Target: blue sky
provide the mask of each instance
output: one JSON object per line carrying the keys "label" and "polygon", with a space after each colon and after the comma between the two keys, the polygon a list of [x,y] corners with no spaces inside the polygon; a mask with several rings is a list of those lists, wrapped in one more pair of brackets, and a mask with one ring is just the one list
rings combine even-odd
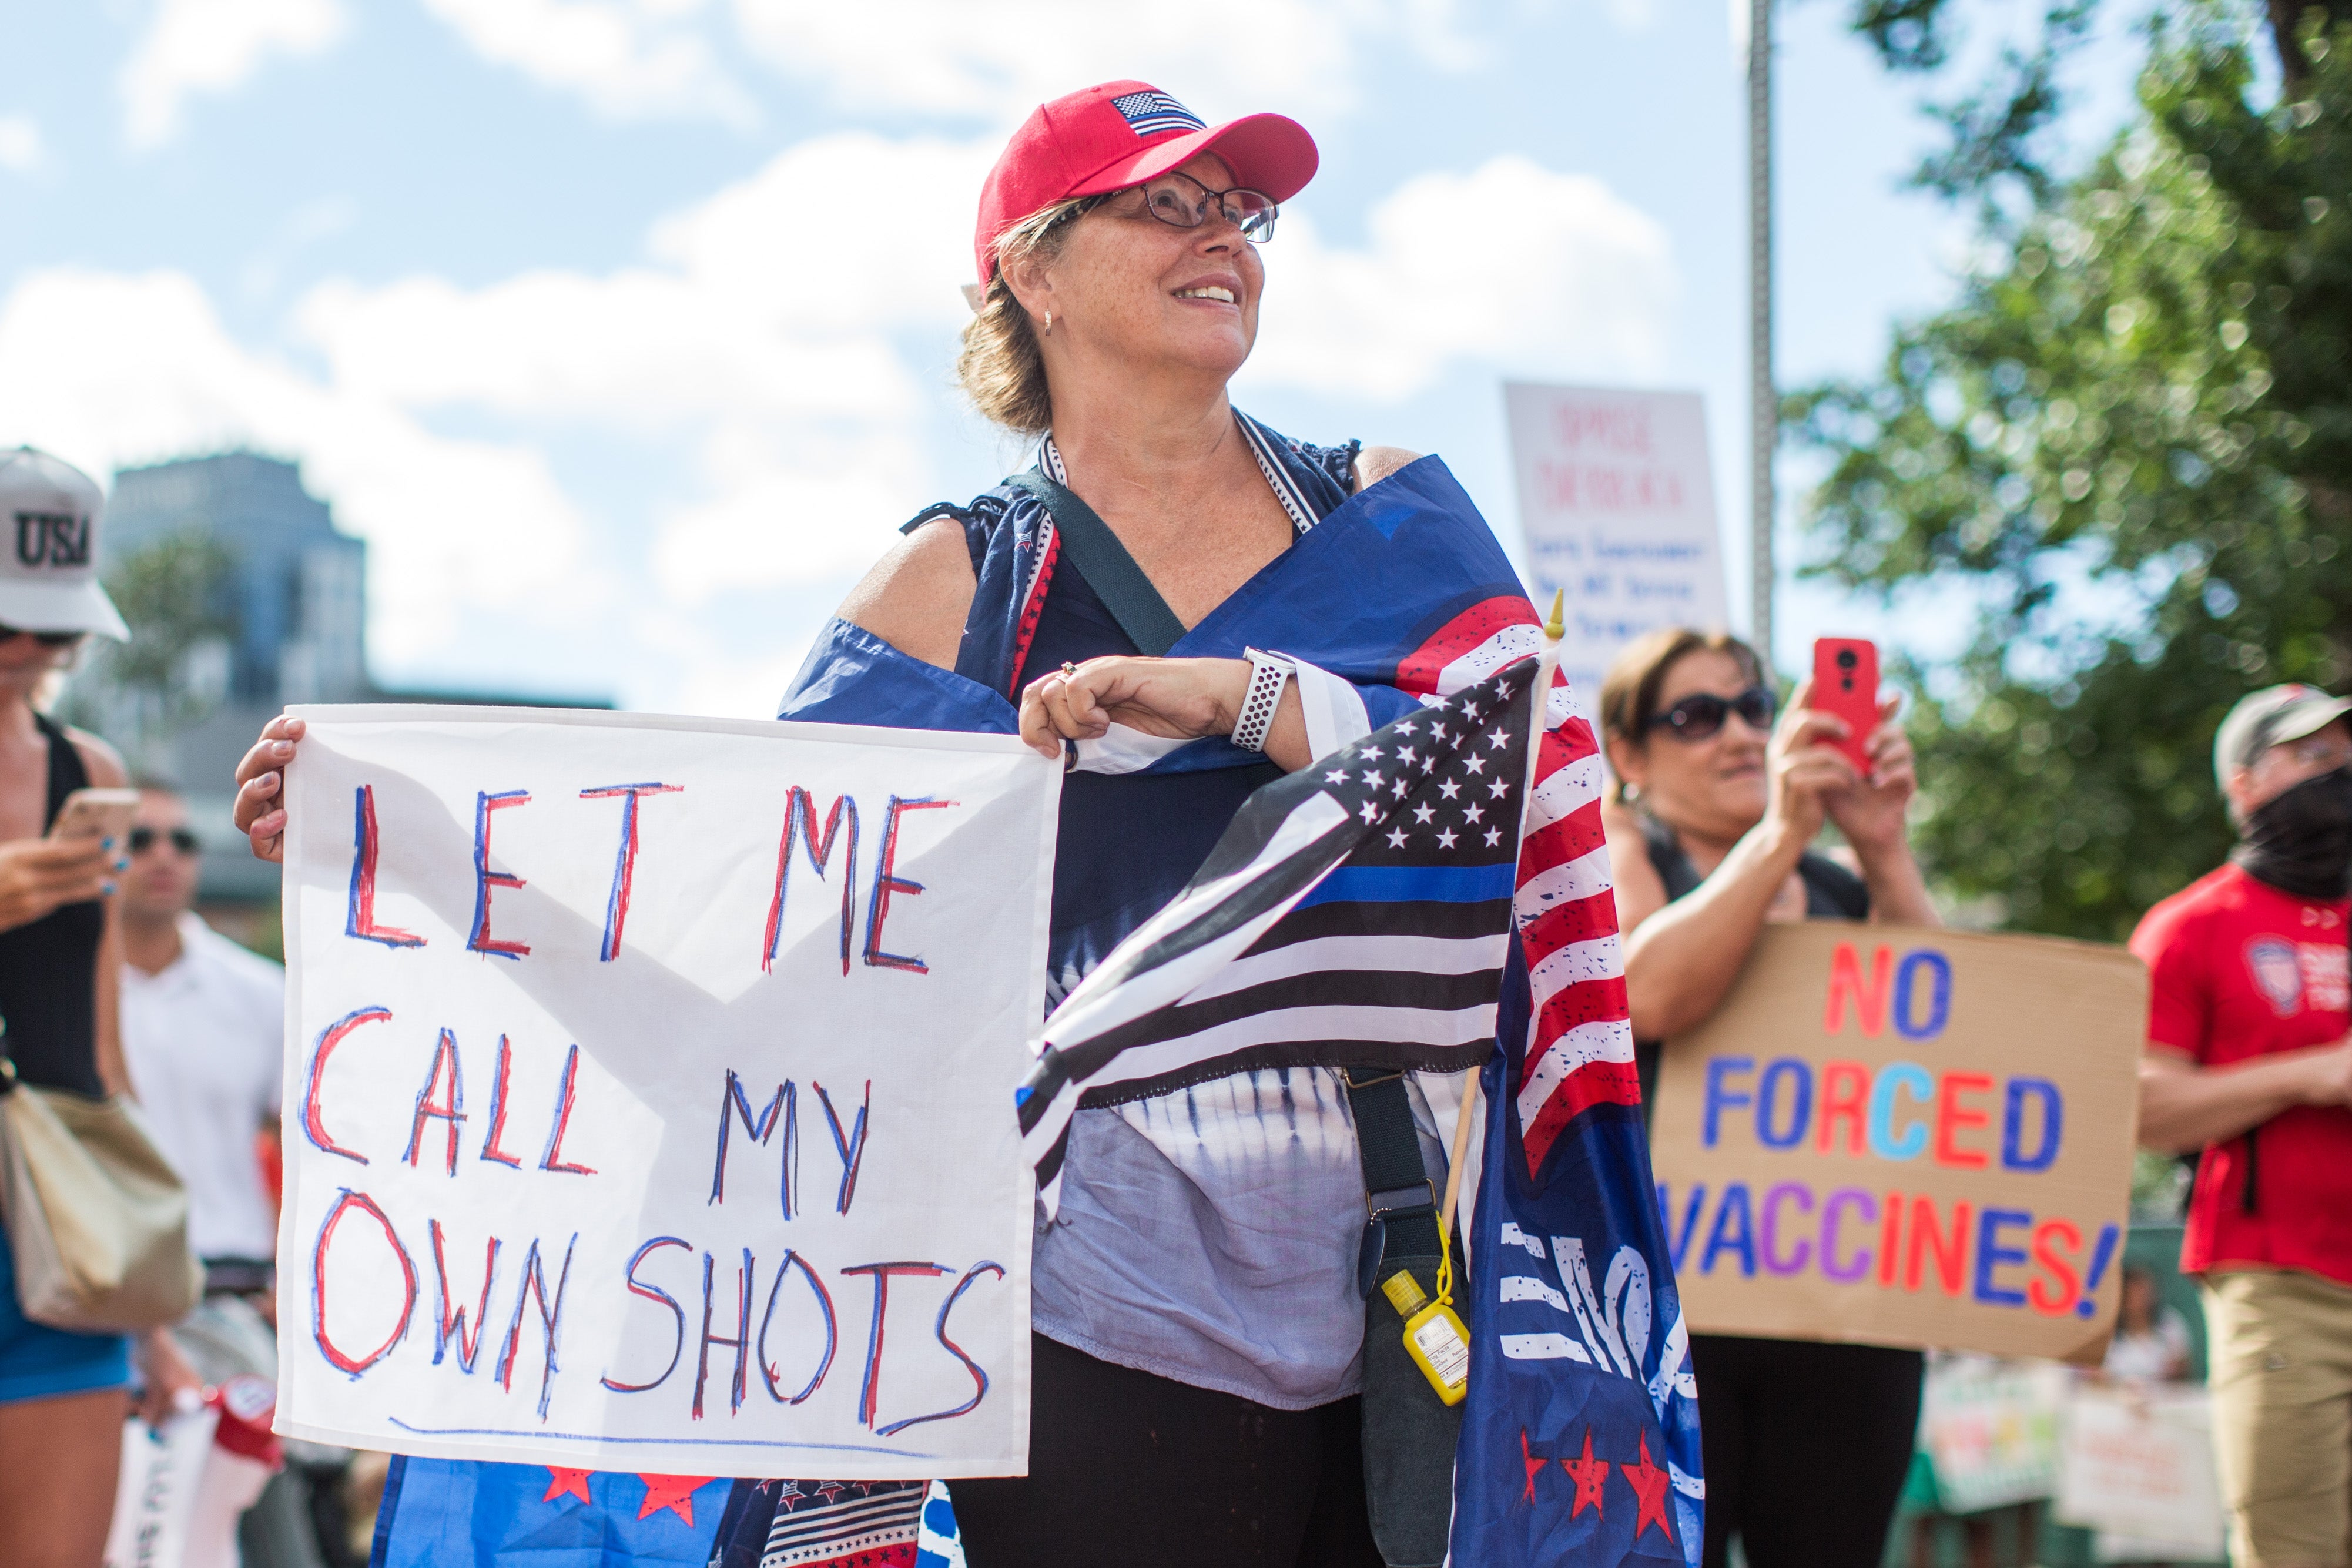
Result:
{"label": "blue sky", "polygon": [[[0,0],[16,68],[0,84],[0,439],[47,447],[104,477],[113,467],[247,442],[289,458],[372,551],[372,649],[380,679],[611,694],[631,708],[762,714],[832,605],[908,514],[988,486],[1019,454],[959,405],[950,377],[979,180],[1008,129],[1044,96],[1117,76],[1150,79],[1210,118],[1278,109],[1314,131],[1324,165],[1268,248],[1265,328],[1235,400],[1285,431],[1317,440],[1355,437],[1444,454],[1515,552],[1517,538],[1498,385],[1505,378],[1696,388],[1706,394],[1733,584],[1746,575],[1744,81],[1723,0],[1206,0],[1153,10],[1071,0],[897,0],[861,6],[781,0]],[[1906,82],[1888,81],[1842,28],[1843,5],[1806,0],[1782,13],[1780,55],[1780,371],[1784,384],[1874,364],[1892,319],[1946,299],[1968,232],[1955,214],[1896,187],[1928,140]],[[1804,585],[1783,595],[1779,653],[1791,666],[1816,632],[1894,630],[1885,612]],[[2130,48],[2113,37],[2092,53],[2079,137],[2114,124]],[[1990,0],[1971,8],[1979,48],[2028,11]],[[1949,595],[1906,634],[1931,646],[1960,625]]]}

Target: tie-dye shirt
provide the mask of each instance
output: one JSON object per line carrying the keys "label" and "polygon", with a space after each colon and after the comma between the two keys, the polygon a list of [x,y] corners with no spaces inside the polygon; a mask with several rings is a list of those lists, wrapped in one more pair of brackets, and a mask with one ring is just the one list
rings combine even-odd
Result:
{"label": "tie-dye shirt", "polygon": [[[1332,1068],[1245,1072],[1169,1095],[1079,1112],[1073,1128],[1060,1213],[1041,1233],[1034,1261],[1036,1331],[1096,1357],[1284,1409],[1306,1408],[1354,1393],[1364,1313],[1353,1275],[1366,1207],[1358,1146],[1344,1085]],[[1056,1001],[1125,936],[1181,890],[1248,795],[1280,773],[1270,764],[1171,774],[1073,773],[1066,778],[1056,854],[1049,1000]],[[1050,583],[1022,678],[1089,658],[1139,651],[1066,558]],[[1306,447],[1243,423],[1269,484],[1301,533],[1347,498],[1356,447]],[[1425,1106],[1414,1095],[1431,1170],[1442,1168]],[[1048,440],[1040,465],[1055,474],[1059,459]]]}

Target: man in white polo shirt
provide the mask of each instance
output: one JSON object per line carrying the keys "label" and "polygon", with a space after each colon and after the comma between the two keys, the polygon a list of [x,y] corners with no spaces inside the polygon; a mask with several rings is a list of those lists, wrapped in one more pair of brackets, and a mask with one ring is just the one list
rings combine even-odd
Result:
{"label": "man in white polo shirt", "polygon": [[[208,1383],[242,1372],[276,1376],[273,1280],[277,1226],[272,1184],[277,1160],[284,1022],[284,970],[210,929],[192,910],[202,860],[184,801],[169,787],[144,784],[128,844],[131,867],[119,884],[123,947],[121,1034],[129,1071],[157,1145],[182,1175],[190,1197],[189,1244],[206,1267],[206,1300],[172,1331]],[[341,1451],[288,1441],[289,1468],[272,1479],[239,1531],[247,1568],[323,1568],[310,1493],[348,1458]]]}
{"label": "man in white polo shirt", "polygon": [[207,1266],[209,1290],[265,1291],[276,1245],[275,1206],[265,1180],[260,1140],[275,1140],[279,1101],[284,1020],[284,970],[213,931],[193,910],[201,853],[184,801],[169,789],[144,786],[128,844],[131,864],[120,893],[125,964],[121,986],[121,1036],[129,1070],[160,1149],[181,1173],[190,1194],[190,1247]]}

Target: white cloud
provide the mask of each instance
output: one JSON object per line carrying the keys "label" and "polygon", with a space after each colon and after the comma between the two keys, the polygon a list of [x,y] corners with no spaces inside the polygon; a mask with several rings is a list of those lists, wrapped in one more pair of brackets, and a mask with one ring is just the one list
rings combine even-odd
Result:
{"label": "white cloud", "polygon": [[18,174],[32,174],[45,163],[45,148],[38,124],[27,115],[0,116],[0,169]]}
{"label": "white cloud", "polygon": [[908,423],[874,427],[848,440],[779,439],[780,432],[755,432],[739,426],[723,428],[706,444],[702,467],[710,499],[668,510],[661,519],[652,563],[656,579],[672,603],[696,605],[726,590],[850,577],[868,566],[893,542],[892,527],[918,509],[904,487],[904,476],[923,474],[928,467]]}
{"label": "white cloud", "polygon": [[[743,666],[708,626],[716,600],[800,588],[817,600],[887,548],[894,525],[937,495],[933,453],[969,257],[971,201],[994,145],[856,133],[814,138],[649,227],[642,260],[603,273],[546,268],[470,289],[436,276],[318,285],[290,312],[300,362],[236,342],[196,283],[177,272],[122,277],[62,268],[26,275],[0,302],[0,428],[94,469],[247,442],[302,461],[306,478],[373,546],[376,653],[398,663],[442,650],[464,610],[495,608],[551,627],[623,613],[670,629],[632,644],[673,659],[676,699],[703,711],[763,710],[797,658]],[[1376,402],[1406,396],[1460,363],[1591,374],[1654,373],[1672,284],[1669,248],[1658,226],[1593,180],[1503,157],[1467,174],[1428,174],[1405,184],[1371,212],[1362,249],[1333,248],[1294,216],[1272,249],[1266,328],[1248,377]],[[591,535],[598,497],[563,480],[550,456],[583,436],[629,442],[637,469],[656,471],[640,539]],[[288,221],[305,232],[351,216],[329,203]]]}
{"label": "white cloud", "polygon": [[1480,55],[1454,28],[1453,0],[1199,0],[1183,6],[1140,7],[1086,0],[896,0],[886,13],[829,0],[736,0],[736,17],[745,40],[778,71],[819,84],[844,102],[1016,120],[1040,101],[1096,81],[1138,77],[1149,79],[1207,116],[1271,107],[1332,109],[1352,103],[1362,50],[1384,38],[1404,38],[1429,63],[1461,69]]}
{"label": "white cloud", "polygon": [[121,277],[60,268],[26,274],[0,308],[0,429],[100,475],[121,466],[246,444],[300,458],[308,483],[334,500],[340,521],[372,542],[373,629],[380,652],[410,657],[447,636],[459,605],[514,606],[543,588],[593,601],[602,591],[581,574],[582,520],[537,450],[436,436],[401,409],[349,395],[230,340],[199,285],[175,271]]}
{"label": "white cloud", "polygon": [[159,0],[148,26],[123,70],[119,83],[126,101],[128,135],[134,146],[152,146],[167,141],[180,130],[185,97],[194,92],[226,93],[244,84],[271,53],[306,56],[322,51],[340,38],[349,21],[339,0]]}
{"label": "white cloud", "polygon": [[1299,386],[1337,395],[1397,400],[1427,387],[1450,363],[1465,361],[1549,374],[1655,376],[1664,365],[1666,323],[1675,289],[1670,243],[1663,226],[1589,175],[1551,172],[1518,155],[1504,155],[1465,174],[1433,173],[1411,179],[1371,209],[1367,248],[1346,252],[1324,246],[1306,215],[1289,216],[1265,256],[1268,276],[1258,347],[1244,374],[1247,382]]}
{"label": "white cloud", "polygon": [[1042,100],[1091,82],[1143,76],[1211,115],[1264,109],[1323,112],[1353,105],[1367,51],[1400,43],[1423,63],[1445,70],[1471,69],[1491,52],[1457,26],[1460,0],[1199,0],[1181,10],[1150,11],[1087,0],[897,0],[887,6],[844,5],[838,0],[733,0],[723,15],[717,0],[423,0],[478,54],[550,88],[575,92],[612,118],[717,118],[744,125],[758,118],[752,96],[729,66],[745,58],[841,105],[1010,123]]}
{"label": "white cloud", "polygon": [[337,283],[313,291],[299,313],[303,333],[326,354],[339,384],[405,405],[471,405],[648,433],[706,421],[907,420],[921,392],[887,333],[900,328],[952,329],[965,313],[957,289],[968,271],[971,195],[983,177],[989,149],[925,139],[897,142],[851,132],[793,145],[753,175],[654,226],[646,247],[656,263],[599,275],[544,269],[471,291],[429,277],[368,290]]}
{"label": "white cloud", "polygon": [[781,647],[748,657],[725,646],[697,622],[658,607],[633,616],[631,630],[637,644],[677,661],[683,673],[669,711],[734,719],[773,719],[782,696],[805,659],[817,633],[813,626]]}
{"label": "white cloud", "polygon": [[425,7],[446,23],[483,58],[513,68],[546,87],[578,91],[599,111],[615,119],[708,116],[746,125],[757,117],[750,97],[722,70],[706,37],[691,24],[701,0],[425,0]]}
{"label": "white cloud", "polygon": [[323,356],[334,386],[355,398],[412,411],[484,409],[543,428],[584,427],[688,443],[676,499],[657,507],[650,569],[669,602],[691,607],[726,592],[824,582],[856,572],[890,542],[890,527],[922,503],[929,467],[915,437],[924,409],[924,383],[896,335],[912,330],[943,346],[966,312],[956,289],[969,266],[969,211],[992,151],[987,146],[847,133],[795,144],[751,176],[655,225],[647,242],[652,262],[598,276],[546,269],[470,291],[429,277],[368,289],[338,282],[313,290],[298,311],[299,331]]}

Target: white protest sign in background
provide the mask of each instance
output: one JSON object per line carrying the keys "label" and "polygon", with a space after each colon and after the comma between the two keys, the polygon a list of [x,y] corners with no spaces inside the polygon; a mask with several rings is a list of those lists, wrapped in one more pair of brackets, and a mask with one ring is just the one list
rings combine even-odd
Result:
{"label": "white protest sign in background", "polygon": [[2119,1552],[2100,1552],[2100,1561],[2182,1559],[2214,1561],[2225,1556],[2226,1520],[2212,1447],[2210,1395],[2203,1386],[2186,1384],[2079,1386],[2067,1404],[2056,1496],[2056,1515],[2062,1522],[2097,1529],[2104,1537],[2121,1537]]}
{"label": "white protest sign in background", "polygon": [[1725,586],[1702,400],[1698,394],[1506,384],[1505,394],[1523,532],[1539,605],[1557,589],[1565,595],[1565,626],[1559,662],[1584,716],[1593,718],[1603,670],[1617,650],[1635,637],[1661,626],[1687,625],[1705,630],[1725,626]]}
{"label": "white protest sign in background", "polygon": [[399,1452],[675,1475],[918,1479],[1026,1473],[1032,1180],[1019,1152],[1013,1098],[1041,1014],[1059,769],[1010,738],[523,710],[295,708],[310,726],[290,776],[285,897],[289,1025],[279,1297],[281,1433]]}

